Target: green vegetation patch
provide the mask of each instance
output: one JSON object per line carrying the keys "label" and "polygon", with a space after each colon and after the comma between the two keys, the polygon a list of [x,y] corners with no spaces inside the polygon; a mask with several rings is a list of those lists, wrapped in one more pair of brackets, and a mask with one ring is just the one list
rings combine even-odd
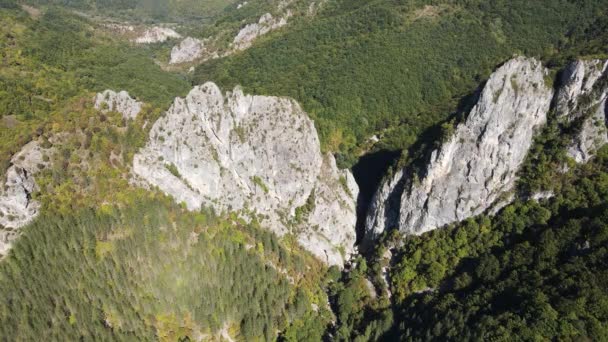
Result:
{"label": "green vegetation patch", "polygon": [[[365,143],[371,134],[382,133],[384,142],[380,147],[390,150],[404,149],[412,145],[424,130],[444,120],[459,106],[458,100],[475,89],[496,66],[518,53],[530,56],[552,56],[569,35],[597,24],[604,7],[600,2],[586,1],[574,4],[561,1],[532,2],[523,0],[511,1],[412,1],[406,2],[338,0],[328,2],[324,11],[312,20],[299,22],[273,39],[267,39],[240,54],[207,63],[197,68],[194,78],[196,83],[213,79],[228,90],[240,83],[250,93],[290,96],[298,100],[314,119],[325,150],[340,152],[339,161],[342,166],[351,165],[359,152],[357,146]],[[581,35],[576,37],[580,41],[590,38]]]}
{"label": "green vegetation patch", "polygon": [[[291,321],[302,320],[310,309],[309,296],[298,296],[300,286],[289,281],[290,277],[298,279],[306,269],[306,259],[296,253],[286,250],[274,235],[253,226],[229,222],[208,212],[193,213],[183,211],[168,199],[144,199],[127,208],[107,207],[97,212],[83,208],[68,216],[45,214],[24,230],[24,234],[0,266],[0,336],[21,340],[34,340],[41,335],[53,340],[103,339],[114,340],[175,340],[186,337],[195,338],[195,332],[215,334],[226,325],[235,327],[236,338],[247,340],[257,339],[272,340],[278,330],[286,328]],[[121,227],[132,227],[126,235]],[[249,244],[258,245],[255,249],[248,249]]]}

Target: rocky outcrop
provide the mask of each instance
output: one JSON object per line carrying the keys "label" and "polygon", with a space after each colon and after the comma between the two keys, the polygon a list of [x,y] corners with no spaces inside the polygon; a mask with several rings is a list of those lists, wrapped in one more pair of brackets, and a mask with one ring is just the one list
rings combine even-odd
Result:
{"label": "rocky outcrop", "polygon": [[181,35],[172,29],[164,27],[153,27],[147,29],[140,35],[133,40],[135,43],[142,44],[147,44],[154,43],[163,42],[170,38],[181,38]]}
{"label": "rocky outcrop", "polygon": [[130,97],[127,91],[116,92],[112,90],[105,90],[104,92],[96,94],[94,101],[94,107],[102,112],[115,111],[121,113],[124,119],[135,119],[141,110],[142,106],[142,103]]}
{"label": "rocky outcrop", "polygon": [[269,13],[262,15],[259,19],[257,23],[248,24],[240,30],[234,39],[232,44],[233,50],[243,50],[248,48],[252,45],[254,40],[261,36],[279,28],[287,24],[288,18],[292,16],[292,12],[288,9],[282,16],[275,18]]}
{"label": "rocky outcrop", "polygon": [[568,150],[568,155],[578,163],[583,163],[592,158],[598,148],[608,143],[608,132],[606,125],[608,110],[606,99],[608,94],[608,61],[594,60],[572,62],[564,71],[562,75],[560,88],[557,95],[556,110],[558,117],[563,121],[570,122],[579,121],[580,128]]}
{"label": "rocky outcrop", "polygon": [[152,126],[149,143],[134,157],[133,172],[142,180],[158,188],[183,203],[192,211],[209,205],[219,211],[235,211],[245,218],[256,217],[262,225],[281,235],[290,232],[295,234],[302,245],[324,261],[333,264],[342,264],[344,255],[352,251],[355,240],[355,200],[358,190],[350,173],[338,170],[331,155],[323,156],[320,152],[319,140],[313,123],[294,100],[286,98],[245,95],[238,87],[224,95],[216,85],[210,82],[194,88],[185,98],[177,98],[169,110]]}
{"label": "rocky outcrop", "polygon": [[[338,170],[333,154],[327,153],[324,158],[316,183],[310,196],[314,198],[312,210],[300,225],[302,230],[298,237],[299,243],[314,254],[332,265],[343,265],[347,254],[351,254],[356,237],[354,228],[356,224],[355,202],[358,195],[358,186],[349,170]],[[334,252],[337,248],[338,253]]]}
{"label": "rocky outcrop", "polygon": [[[310,3],[309,11],[304,11],[299,4],[291,0],[283,0],[276,3],[274,8],[269,9],[272,13],[268,12],[258,17],[249,17],[241,21],[241,28],[234,36],[233,25],[219,25],[223,29],[219,29],[215,35],[205,37],[201,39],[188,37],[179,44],[173,47],[169,64],[173,65],[191,62],[202,63],[209,60],[228,56],[251,47],[258,38],[282,27],[288,24],[290,18],[300,15],[306,15],[311,16],[316,14],[319,10],[324,1]],[[246,1],[236,5],[236,11],[248,5]],[[229,44],[225,42],[232,40]]]}
{"label": "rocky outcrop", "polygon": [[200,40],[192,37],[187,37],[177,45],[172,48],[170,58],[169,64],[178,64],[182,63],[191,62],[202,57],[205,51],[205,47],[204,42]]}
{"label": "rocky outcrop", "polygon": [[20,233],[19,229],[30,222],[37,216],[40,206],[38,202],[32,199],[32,194],[37,191],[37,186],[33,176],[41,170],[49,166],[49,158],[43,157],[51,155],[53,151],[51,148],[47,149],[42,148],[37,141],[32,141],[24,146],[21,151],[14,155],[11,161],[11,165],[7,171],[4,185],[0,190],[0,258],[6,255],[10,249],[14,240],[18,237]]}
{"label": "rocky outcrop", "polygon": [[423,171],[414,175],[408,170],[400,170],[390,179],[383,184],[372,201],[366,223],[366,241],[372,240],[386,229],[397,228],[404,233],[419,234],[482,213],[490,208],[513,189],[517,172],[522,164],[538,128],[545,123],[553,92],[545,83],[546,69],[537,60],[518,57],[507,62],[492,75],[484,87],[479,99],[464,121],[456,127],[454,132],[442,146],[431,153],[427,165]]}

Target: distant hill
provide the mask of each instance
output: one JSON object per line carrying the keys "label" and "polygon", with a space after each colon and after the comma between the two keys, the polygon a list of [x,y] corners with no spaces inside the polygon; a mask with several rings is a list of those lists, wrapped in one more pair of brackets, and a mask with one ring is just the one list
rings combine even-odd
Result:
{"label": "distant hill", "polygon": [[119,18],[143,21],[168,21],[179,22],[195,20],[208,20],[218,14],[227,6],[235,2],[234,0],[125,0],[28,0],[27,3],[35,6],[50,5],[58,5],[63,7],[86,12],[92,14],[99,14]]}

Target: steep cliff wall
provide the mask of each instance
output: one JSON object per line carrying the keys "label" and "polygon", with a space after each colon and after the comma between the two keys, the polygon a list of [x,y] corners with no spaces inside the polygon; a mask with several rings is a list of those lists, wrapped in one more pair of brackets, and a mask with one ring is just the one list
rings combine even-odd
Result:
{"label": "steep cliff wall", "polygon": [[477,103],[468,115],[465,121],[459,124],[450,138],[431,154],[426,167],[420,175],[413,175],[407,170],[400,170],[382,185],[372,202],[366,224],[366,241],[372,240],[386,229],[396,228],[406,233],[418,234],[479,214],[492,207],[501,197],[512,190],[516,179],[516,174],[524,160],[537,129],[545,123],[553,92],[544,82],[548,73],[538,60],[519,57],[511,60],[494,72],[486,84]]}
{"label": "steep cliff wall", "polygon": [[294,100],[286,98],[245,95],[238,87],[224,95],[215,84],[209,82],[195,88],[184,98],[177,98],[171,108],[152,126],[149,143],[134,158],[133,171],[137,176],[184,203],[191,210],[197,210],[203,205],[222,211],[237,211],[244,217],[256,216],[262,225],[281,235],[288,233],[296,234],[301,244],[323,260],[333,264],[343,264],[344,253],[351,253],[355,239],[355,203],[357,188],[350,173],[338,171],[331,155],[323,156],[320,151],[319,139],[313,123]]}
{"label": "steep cliff wall", "polygon": [[564,71],[562,75],[560,88],[557,93],[556,106],[557,114],[561,120],[569,122],[579,120],[579,130],[568,149],[568,155],[579,163],[584,163],[591,159],[598,148],[608,142],[608,132],[606,128],[606,121],[608,114],[607,98],[608,92],[608,61],[596,60],[584,60],[571,63]]}

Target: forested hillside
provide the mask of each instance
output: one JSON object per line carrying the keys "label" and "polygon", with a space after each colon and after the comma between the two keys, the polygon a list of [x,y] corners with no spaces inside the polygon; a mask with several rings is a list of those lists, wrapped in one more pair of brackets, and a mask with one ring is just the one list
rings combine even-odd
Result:
{"label": "forested hillside", "polygon": [[[389,340],[400,339],[417,341],[436,340],[510,340],[515,336],[523,340],[551,339],[566,340],[605,340],[608,336],[608,309],[606,237],[608,222],[608,145],[600,150],[592,162],[577,166],[564,152],[576,131],[576,124],[560,123],[557,118],[551,116],[549,123],[537,140],[520,175],[518,191],[525,195],[494,215],[482,215],[417,236],[412,235],[402,236],[395,230],[386,233],[367,258],[357,260],[355,268],[329,289],[339,321],[334,333],[339,340]],[[527,196],[542,190],[549,198],[532,199]],[[366,284],[369,278],[375,289],[370,292]]]}
{"label": "forested hillside", "polygon": [[357,147],[373,134],[384,136],[380,148],[398,150],[409,147],[425,129],[449,117],[464,96],[473,92],[497,65],[517,53],[549,59],[556,56],[567,56],[569,49],[590,38],[597,39],[593,34],[583,34],[606,21],[604,1],[569,2],[563,1],[376,1],[330,1],[315,20],[302,22],[278,37],[264,41],[241,54],[207,63],[196,69],[195,82],[211,79],[227,87],[239,84],[256,93],[288,95],[300,101],[317,122],[326,150],[340,152],[346,165],[352,164],[358,152]]}
{"label": "forested hillside", "polygon": [[[566,152],[583,125],[575,118],[559,119],[553,110],[537,132],[504,207],[418,235],[403,235],[394,227],[368,246],[334,246],[342,264],[329,267],[325,259],[309,251],[322,243],[301,243],[315,233],[331,238],[343,234],[355,241],[355,207],[359,227],[364,224],[369,202],[381,182],[402,168],[417,169],[432,149],[442,145],[465,118],[491,73],[515,55],[535,57],[543,72],[533,87],[560,88],[565,65],[574,60],[608,59],[608,2],[604,0],[496,0],[337,0],[315,1],[301,0],[0,0],[0,204],[12,203],[8,173],[30,141],[41,147],[35,175],[21,169],[20,180],[33,190],[22,192],[27,204],[41,205],[30,223],[18,228],[0,226],[0,231],[20,234],[4,255],[0,252],[0,341],[93,341],[313,341],[608,340],[608,146],[599,149],[590,161],[577,163]],[[139,44],[116,28],[131,25],[139,29],[173,26],[181,35],[218,49],[216,56],[170,66],[168,52],[183,40],[172,39]],[[247,48],[234,49],[234,37],[268,13],[289,21],[254,37]],[[167,192],[134,173],[134,158],[147,145],[153,163],[141,165],[153,180],[158,175],[152,164],[181,182],[164,181]],[[128,92],[124,98],[139,106],[132,117],[96,101],[105,89]],[[296,128],[300,116],[281,115],[295,110],[306,119],[290,143],[267,144],[289,130],[269,130],[275,117]],[[296,155],[302,163],[320,162],[313,175],[293,161],[259,172],[260,160],[282,161]],[[254,204],[212,210],[222,199],[209,200],[208,192],[232,200],[238,195]],[[260,223],[270,216],[286,226],[281,237]],[[183,100],[192,88],[209,81],[219,84],[218,97],[208,96],[209,87],[202,87]],[[283,185],[296,192],[311,187],[300,203],[279,191]],[[315,150],[305,156],[297,148],[307,146],[298,136],[304,129]],[[177,167],[205,172],[206,183],[180,173]],[[267,108],[257,104],[249,94],[277,96]],[[191,205],[175,200],[184,187],[196,195]],[[267,121],[254,120],[246,127],[236,117],[255,114]],[[340,206],[349,208],[350,219],[331,217]],[[605,97],[583,115],[607,108]],[[244,163],[244,145],[259,154]],[[608,74],[603,71],[597,89],[607,85]],[[506,78],[501,81],[518,92],[517,82]],[[219,189],[243,189],[242,193],[221,193]],[[264,208],[267,198],[281,206]],[[250,137],[259,138],[262,143],[242,141]],[[238,173],[246,167],[252,177]]]}
{"label": "forested hillside", "polygon": [[[36,178],[40,189],[33,196],[42,203],[44,215],[24,229],[24,237],[0,263],[0,290],[2,294],[0,340],[37,340],[41,335],[51,340],[164,340],[229,338],[271,340],[281,331],[296,323],[292,333],[309,334],[317,341],[332,317],[322,290],[324,266],[288,239],[280,240],[255,222],[246,223],[229,214],[216,214],[206,209],[192,214],[159,193],[135,189],[128,181],[129,163],[147,137],[145,121],[156,119],[173,98],[189,89],[189,83],[182,77],[161,70],[145,52],[105,34],[89,21],[62,9],[49,8],[35,18],[13,3],[3,1],[0,15],[2,64],[0,101],[3,110],[0,125],[0,140],[3,175],[13,154],[30,140],[40,141],[43,146],[57,151],[49,157],[53,165]],[[127,90],[146,104],[136,120],[126,121],[116,112],[101,114],[91,106],[92,93],[106,88]],[[321,329],[306,331],[306,322],[316,322]],[[312,314],[313,303],[318,310]]]}
{"label": "forested hillside", "polygon": [[2,109],[2,124],[0,128],[0,170],[5,170],[11,155],[36,135],[40,135],[43,124],[52,124],[54,120],[61,122],[71,115],[80,115],[68,110],[67,102],[107,88],[128,90],[133,95],[157,107],[167,106],[174,96],[186,93],[190,85],[183,77],[162,71],[145,53],[94,29],[88,21],[61,9],[51,8],[39,17],[33,17],[11,2],[3,2],[0,11],[0,51],[2,58],[0,72],[0,105]]}
{"label": "forested hillside", "polygon": [[[170,203],[167,198],[139,198],[123,209],[105,204],[97,210],[82,209],[65,216],[52,215],[43,217],[29,227],[26,235],[15,248],[13,254],[0,265],[0,290],[3,295],[0,335],[18,340],[36,340],[41,334],[52,340],[104,339],[117,340],[159,340],[174,341],[184,337],[209,339],[223,329],[231,336],[244,340],[260,339],[272,340],[276,329],[283,330],[290,322],[303,319],[310,309],[310,301],[320,294],[318,272],[306,268],[310,263],[301,255],[277,240],[275,236],[255,226],[226,217],[218,217],[210,212],[191,214]],[[328,320],[331,314],[323,308],[317,314],[320,321]]]}

